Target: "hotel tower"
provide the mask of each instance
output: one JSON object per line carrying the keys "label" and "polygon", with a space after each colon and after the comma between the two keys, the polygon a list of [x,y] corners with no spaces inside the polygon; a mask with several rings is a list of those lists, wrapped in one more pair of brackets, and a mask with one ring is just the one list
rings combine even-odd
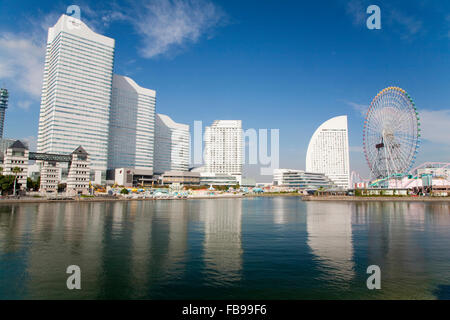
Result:
{"label": "hotel tower", "polygon": [[96,171],[106,172],[107,167],[108,147],[109,121],[112,85],[115,40],[96,33],[90,29],[80,20],[63,14],[54,26],[49,28],[46,53],[42,93],[37,147],[38,152],[68,154],[81,145],[89,155],[92,169]]}

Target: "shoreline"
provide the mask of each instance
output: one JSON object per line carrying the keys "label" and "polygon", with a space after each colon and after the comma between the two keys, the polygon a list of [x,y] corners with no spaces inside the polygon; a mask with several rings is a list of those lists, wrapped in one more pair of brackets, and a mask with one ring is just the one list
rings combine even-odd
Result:
{"label": "shoreline", "polygon": [[240,195],[197,196],[186,198],[139,198],[105,197],[82,198],[68,199],[29,198],[19,199],[0,199],[0,204],[42,203],[64,203],[75,202],[79,203],[100,202],[134,201],[146,201],[169,200],[188,200],[221,199],[237,199],[248,198],[271,197],[300,197],[302,201],[327,201],[368,202],[387,202],[391,201],[402,202],[450,202],[450,197],[424,197],[394,196],[363,197],[351,196],[307,196],[295,193],[288,193],[282,194],[271,193],[269,194]]}
{"label": "shoreline", "polygon": [[387,202],[389,201],[406,202],[450,202],[450,197],[422,197],[400,196],[375,196],[377,197],[369,196],[302,196],[302,201],[337,201],[360,202]]}

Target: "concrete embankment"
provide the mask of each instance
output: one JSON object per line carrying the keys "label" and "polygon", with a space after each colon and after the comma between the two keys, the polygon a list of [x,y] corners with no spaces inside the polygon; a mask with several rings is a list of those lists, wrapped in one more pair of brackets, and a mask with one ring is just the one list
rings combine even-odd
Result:
{"label": "concrete embankment", "polygon": [[363,196],[302,196],[302,201],[353,201],[351,202],[360,201],[385,201],[383,202],[390,201],[398,201],[419,202],[450,202],[450,197],[422,197],[400,196],[379,196],[375,197]]}

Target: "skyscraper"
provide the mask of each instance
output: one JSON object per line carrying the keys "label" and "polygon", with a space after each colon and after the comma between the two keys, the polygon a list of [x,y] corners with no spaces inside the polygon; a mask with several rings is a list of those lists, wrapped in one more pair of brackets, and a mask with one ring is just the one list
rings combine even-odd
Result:
{"label": "skyscraper", "polygon": [[349,159],[348,135],[347,120],[347,116],[337,116],[323,123],[314,133],[310,141],[307,152],[306,161],[306,172],[322,173],[329,177],[338,187],[347,188],[350,186]]}
{"label": "skyscraper", "polygon": [[109,132],[108,169],[123,168],[130,168],[146,170],[153,170],[154,162],[155,114],[155,107],[156,91],[140,87],[131,79],[127,77],[118,75],[114,75],[110,115]]}
{"label": "skyscraper", "polygon": [[171,118],[166,115],[160,114],[156,114],[155,137],[155,173],[162,173],[170,170],[179,171],[187,171],[189,167],[190,137],[189,132],[189,125],[174,122]]}
{"label": "skyscraper", "polygon": [[223,173],[235,176],[242,176],[242,161],[243,157],[242,138],[242,120],[215,120],[211,126],[205,128],[205,164],[207,172],[216,173]]}
{"label": "skyscraper", "polygon": [[90,156],[92,170],[105,172],[107,168],[109,125],[109,118],[112,84],[115,40],[96,33],[87,27],[82,21],[66,15],[62,15],[54,27],[49,28],[48,35],[43,83],[37,148],[39,152],[57,153],[68,154],[81,145]]}
{"label": "skyscraper", "polygon": [[4,138],[3,137],[4,131],[5,113],[8,105],[8,101],[9,95],[8,90],[3,88],[0,88],[0,139]]}

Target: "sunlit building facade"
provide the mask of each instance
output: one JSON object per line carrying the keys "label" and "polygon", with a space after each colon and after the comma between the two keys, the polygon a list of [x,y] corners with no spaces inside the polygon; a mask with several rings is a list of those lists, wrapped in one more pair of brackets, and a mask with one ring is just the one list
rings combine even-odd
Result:
{"label": "sunlit building facade", "polygon": [[63,14],[54,26],[49,28],[46,53],[41,103],[37,148],[38,152],[62,154],[69,154],[81,144],[89,154],[91,163],[91,168],[96,171],[106,172],[107,167],[110,105],[111,98],[114,54],[115,40],[94,32],[80,20]]}
{"label": "sunlit building facade", "polygon": [[157,114],[155,124],[156,122],[155,129],[156,133],[155,138],[155,167],[154,172],[160,174],[169,171],[188,171],[189,167],[190,138],[189,129],[189,125],[178,123],[172,120],[169,116],[161,114]]}
{"label": "sunlit building facade", "polygon": [[303,189],[316,190],[320,188],[325,188],[325,189],[334,187],[334,184],[328,177],[321,173],[316,173],[306,172],[302,170],[288,169],[274,169],[273,180],[273,185],[276,186],[297,189]]}
{"label": "sunlit building facade", "polygon": [[205,128],[205,149],[204,153],[205,159],[205,168],[206,172],[221,174],[227,174],[240,177],[242,176],[243,145],[242,142],[242,120],[215,120],[211,126]]}
{"label": "sunlit building facade", "polygon": [[109,129],[108,169],[125,168],[148,170],[151,174],[153,170],[155,127],[155,115],[156,93],[154,90],[143,88],[138,85],[131,79],[127,77],[118,75],[114,75],[113,80],[113,87],[111,105]]}
{"label": "sunlit building facade", "polygon": [[323,123],[314,133],[309,143],[306,159],[306,171],[308,172],[325,174],[329,178],[339,187],[346,189],[350,187],[349,156],[348,135],[347,116],[337,116]]}

